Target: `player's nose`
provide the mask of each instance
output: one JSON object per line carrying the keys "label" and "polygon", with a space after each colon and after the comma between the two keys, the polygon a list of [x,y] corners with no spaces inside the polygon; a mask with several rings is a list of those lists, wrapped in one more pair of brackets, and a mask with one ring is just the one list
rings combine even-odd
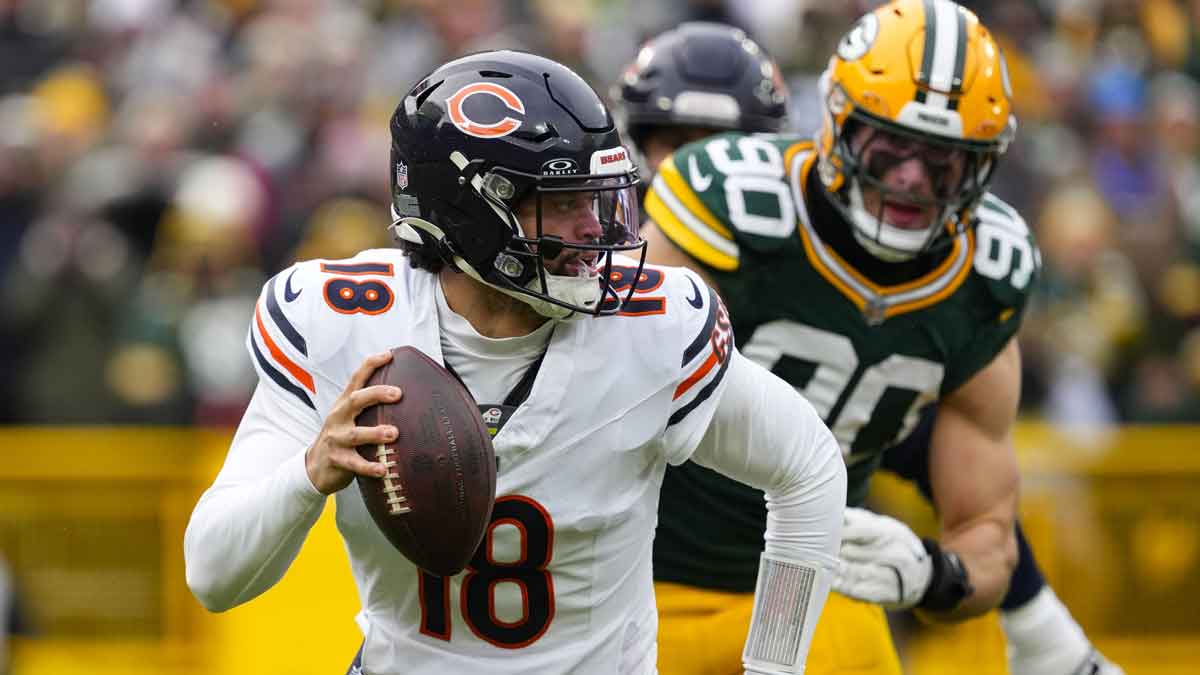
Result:
{"label": "player's nose", "polygon": [[932,179],[924,162],[917,156],[910,156],[893,167],[889,173],[888,182],[892,188],[903,192],[923,194],[932,191]]}
{"label": "player's nose", "polygon": [[597,241],[603,233],[603,229],[594,210],[588,206],[584,205],[574,209],[574,227],[572,233],[576,241],[583,242],[590,242]]}

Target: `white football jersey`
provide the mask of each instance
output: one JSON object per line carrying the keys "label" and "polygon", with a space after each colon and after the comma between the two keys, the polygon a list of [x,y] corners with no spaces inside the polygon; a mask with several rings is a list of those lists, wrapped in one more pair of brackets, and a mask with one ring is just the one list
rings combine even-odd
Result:
{"label": "white football jersey", "polygon": [[[734,346],[728,319],[720,300],[698,277],[682,269],[648,267],[634,280],[635,261],[619,258],[613,282],[623,292],[635,285],[634,298],[619,315],[573,320],[556,326],[529,396],[508,418],[493,440],[498,461],[497,498],[492,523],[470,567],[450,579],[423,574],[388,543],[372,522],[354,484],[337,494],[337,523],[348,550],[363,607],[357,619],[364,636],[363,671],[372,675],[470,673],[655,673],[657,622],[652,585],[651,551],[660,485],[666,462],[681,463],[691,455],[711,421]],[[314,438],[333,403],[367,355],[410,344],[442,363],[435,293],[436,275],[412,269],[399,250],[380,248],[343,261],[307,261],[286,270],[265,284],[247,341],[261,380],[258,394],[272,397],[278,425],[305,428]]]}

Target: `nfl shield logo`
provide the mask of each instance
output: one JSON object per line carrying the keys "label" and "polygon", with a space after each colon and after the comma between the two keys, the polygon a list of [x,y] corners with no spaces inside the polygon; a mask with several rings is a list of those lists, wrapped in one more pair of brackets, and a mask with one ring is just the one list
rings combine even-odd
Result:
{"label": "nfl shield logo", "polygon": [[407,189],[409,183],[407,163],[399,162],[396,168],[396,184],[398,189],[403,190]]}

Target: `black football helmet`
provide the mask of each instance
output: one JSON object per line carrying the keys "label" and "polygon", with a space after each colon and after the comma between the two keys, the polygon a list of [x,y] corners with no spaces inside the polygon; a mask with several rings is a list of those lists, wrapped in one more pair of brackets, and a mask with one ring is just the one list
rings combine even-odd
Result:
{"label": "black football helmet", "polygon": [[711,128],[715,131],[780,132],[786,123],[788,94],[779,68],[767,54],[740,29],[723,24],[706,22],[687,22],[648,41],[609,93],[626,136],[641,148],[648,133],[656,127],[684,125]]}
{"label": "black football helmet", "polygon": [[[613,253],[626,252],[638,258],[638,279],[645,255],[645,242],[638,236],[637,171],[602,100],[580,76],[561,64],[533,54],[504,50],[478,53],[446,63],[421,80],[400,102],[391,120],[393,221],[390,228],[397,239],[436,253],[442,260],[476,279],[532,305],[539,313],[552,318],[616,313],[633,292],[633,287],[622,298],[614,288]],[[601,235],[590,241],[571,241],[543,232],[543,199],[566,191],[583,195],[600,226]],[[571,252],[588,262],[578,274],[550,274],[545,264]],[[537,213],[532,222],[521,222],[516,211]]]}

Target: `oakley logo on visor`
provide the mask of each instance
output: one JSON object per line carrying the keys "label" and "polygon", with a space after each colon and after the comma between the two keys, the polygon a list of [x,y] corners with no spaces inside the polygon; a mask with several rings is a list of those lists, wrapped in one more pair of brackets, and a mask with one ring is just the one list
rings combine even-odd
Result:
{"label": "oakley logo on visor", "polygon": [[449,117],[454,125],[463,132],[471,136],[494,139],[506,136],[520,128],[522,121],[507,115],[497,122],[480,122],[472,119],[465,113],[465,103],[472,95],[485,94],[499,99],[509,111],[525,114],[525,105],[517,95],[507,88],[491,82],[477,82],[462,87],[447,99]]}

